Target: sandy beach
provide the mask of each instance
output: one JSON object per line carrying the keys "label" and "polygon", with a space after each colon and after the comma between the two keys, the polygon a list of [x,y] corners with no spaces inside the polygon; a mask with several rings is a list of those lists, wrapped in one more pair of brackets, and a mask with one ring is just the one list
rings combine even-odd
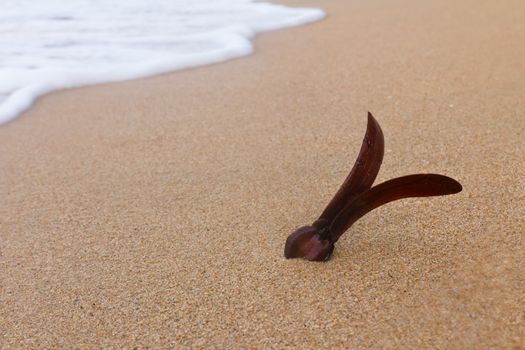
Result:
{"label": "sandy beach", "polygon": [[[0,127],[0,349],[188,348],[437,349],[525,348],[525,44],[524,2],[518,1],[339,1],[289,0],[286,5],[320,7],[328,13],[326,20],[304,26],[262,34],[255,39],[256,53],[245,58],[141,80],[61,91],[45,96],[19,118]],[[332,259],[324,264],[283,258],[284,240],[293,229],[315,220],[350,170],[361,145],[368,110],[373,113],[383,128],[387,148],[377,183],[401,175],[424,172],[442,173],[461,181],[464,191],[452,196],[398,201],[377,209],[356,223],[339,241]]]}

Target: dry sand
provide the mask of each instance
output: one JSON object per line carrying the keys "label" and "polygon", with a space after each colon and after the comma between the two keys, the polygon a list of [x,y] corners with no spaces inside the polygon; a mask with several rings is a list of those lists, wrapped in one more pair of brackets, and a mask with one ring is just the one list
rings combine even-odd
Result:
{"label": "dry sand", "polygon": [[[201,348],[504,348],[523,348],[525,341],[525,31],[523,1],[430,0],[314,1],[287,1],[291,5],[320,6],[330,13],[327,21],[258,36],[255,55],[222,64],[136,81],[59,92],[40,99],[30,111],[0,130],[0,348]],[[325,264],[283,259],[283,243],[291,230],[314,220],[346,175],[360,147],[369,109],[383,126],[386,140],[385,160],[377,181],[415,172],[439,172],[456,178],[465,186],[461,195],[399,201],[378,209],[359,221],[338,243],[333,259]]]}

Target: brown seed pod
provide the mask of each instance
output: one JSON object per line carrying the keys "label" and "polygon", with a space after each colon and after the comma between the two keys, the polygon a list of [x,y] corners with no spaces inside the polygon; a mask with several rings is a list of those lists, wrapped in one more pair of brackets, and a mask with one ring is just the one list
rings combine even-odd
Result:
{"label": "brown seed pod", "polygon": [[351,225],[364,215],[376,208],[389,202],[403,198],[437,196],[457,193],[462,190],[461,184],[455,180],[444,175],[430,174],[420,174],[404,176],[387,181],[371,188],[380,168],[384,153],[384,138],[381,128],[371,113],[368,113],[368,120],[367,129],[359,155],[352,169],[340,188],[318,219],[310,226],[303,226],[291,233],[286,240],[284,253],[286,258],[302,258],[312,261],[324,261],[329,259],[334,249],[334,244]]}

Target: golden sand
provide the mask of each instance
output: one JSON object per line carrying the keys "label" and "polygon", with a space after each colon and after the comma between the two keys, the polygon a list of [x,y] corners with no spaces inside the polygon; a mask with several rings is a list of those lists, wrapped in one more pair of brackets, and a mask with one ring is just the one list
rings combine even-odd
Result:
{"label": "golden sand", "polygon": [[[0,348],[301,348],[519,348],[525,344],[525,31],[524,1],[428,0],[316,1],[286,1],[290,5],[320,6],[330,14],[326,21],[258,36],[255,55],[225,63],[142,80],[57,92],[41,99],[24,116],[0,128]],[[385,159],[377,181],[417,172],[442,173],[460,180],[465,191],[448,197],[403,200],[384,206],[361,219],[341,238],[329,263],[316,263],[283,259],[284,240],[295,227],[312,222],[335,192],[352,165],[361,144],[368,109],[375,114],[386,136]]]}

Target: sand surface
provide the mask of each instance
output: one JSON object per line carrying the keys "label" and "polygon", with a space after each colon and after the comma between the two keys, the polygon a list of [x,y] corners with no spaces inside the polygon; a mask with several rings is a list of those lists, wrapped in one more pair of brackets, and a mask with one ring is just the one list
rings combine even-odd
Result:
{"label": "sand surface", "polygon": [[[330,15],[327,20],[307,26],[260,35],[255,41],[257,54],[226,63],[142,80],[59,92],[40,99],[30,111],[0,129],[0,348],[300,348],[523,348],[525,340],[525,26],[523,1],[426,0],[287,1],[290,5],[322,6]],[[347,174],[359,150],[369,109],[383,126],[386,142],[385,159],[377,181],[415,172],[440,172],[460,180],[465,190],[456,196],[398,201],[374,211],[354,225],[338,243],[333,259],[325,264],[283,259],[283,242],[292,229],[315,220]]]}

